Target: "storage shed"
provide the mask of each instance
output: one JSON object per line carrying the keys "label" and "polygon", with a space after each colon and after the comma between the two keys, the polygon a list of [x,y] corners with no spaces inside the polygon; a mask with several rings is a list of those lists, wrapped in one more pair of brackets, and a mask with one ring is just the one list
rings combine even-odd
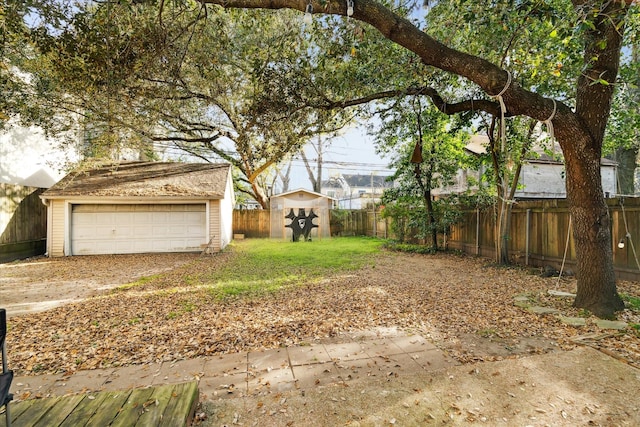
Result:
{"label": "storage shed", "polygon": [[120,162],[99,165],[94,168],[76,170],[66,176],[40,196],[47,207],[47,255],[54,256],[167,252],[197,252],[207,248],[211,251],[221,251],[232,240],[232,215],[235,202],[230,164],[160,162]]}
{"label": "storage shed", "polygon": [[298,189],[272,196],[270,200],[271,217],[270,237],[273,238],[293,240],[293,235],[294,231],[291,227],[292,222],[300,220],[305,221],[311,221],[314,227],[310,229],[309,238],[330,237],[330,212],[335,200],[322,194],[302,189]]}

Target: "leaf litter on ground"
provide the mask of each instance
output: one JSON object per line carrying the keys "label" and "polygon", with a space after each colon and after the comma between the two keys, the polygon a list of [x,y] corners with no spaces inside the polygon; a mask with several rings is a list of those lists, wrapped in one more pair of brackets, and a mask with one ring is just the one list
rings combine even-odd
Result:
{"label": "leaf litter on ground", "polygon": [[[219,284],[225,269],[242,268],[242,245],[230,251],[212,256],[196,257],[168,271],[83,301],[46,311],[11,318],[8,344],[12,368],[20,375],[62,372],[178,360],[229,353],[251,351],[340,338],[344,334],[381,328],[395,328],[423,335],[461,363],[500,359],[575,347],[577,337],[601,332],[592,317],[587,317],[585,326],[577,327],[562,323],[558,315],[538,315],[513,302],[516,296],[525,294],[532,303],[558,309],[565,316],[586,316],[571,306],[571,299],[549,295],[549,288],[575,293],[576,279],[544,278],[528,269],[496,267],[484,259],[450,254],[425,255],[380,251],[368,255],[358,269],[334,269],[306,275],[302,273],[282,278],[266,263],[255,274],[278,283],[271,287],[262,284],[253,291],[249,285],[223,290]],[[640,324],[640,313],[626,309],[620,316],[631,325],[621,333],[608,335],[589,344],[636,366],[640,366],[640,336],[633,326]],[[620,292],[640,298],[640,285],[635,282],[619,282]],[[91,263],[94,258],[86,257],[85,262]]]}

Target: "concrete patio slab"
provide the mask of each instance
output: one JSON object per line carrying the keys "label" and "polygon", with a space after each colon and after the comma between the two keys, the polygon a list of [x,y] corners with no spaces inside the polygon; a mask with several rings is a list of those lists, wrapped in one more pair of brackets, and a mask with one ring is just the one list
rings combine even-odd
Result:
{"label": "concrete patio slab", "polygon": [[250,352],[248,355],[248,359],[249,371],[258,372],[277,369],[287,368],[289,365],[289,356],[286,348],[278,348],[280,349],[267,350],[255,352]]}
{"label": "concrete patio slab", "polygon": [[76,371],[73,375],[63,378],[56,382],[55,387],[55,394],[58,395],[80,391],[86,392],[89,391],[102,391],[105,383],[115,370],[116,369],[99,369],[101,370],[83,371]]}
{"label": "concrete patio slab", "polygon": [[108,376],[103,384],[103,389],[107,391],[127,390],[131,388],[151,386],[155,377],[153,376],[159,371],[160,366],[156,364],[152,365],[135,365],[117,368]]}
{"label": "concrete patio slab", "polygon": [[330,357],[333,361],[342,361],[364,359],[370,357],[363,349],[359,342],[347,342],[347,343],[325,344],[324,347],[326,351]]}
{"label": "concrete patio slab", "polygon": [[390,355],[403,353],[404,351],[392,341],[392,338],[381,338],[377,339],[359,342],[365,352],[371,357],[381,356],[386,356]]}
{"label": "concrete patio slab", "polygon": [[381,376],[380,369],[375,362],[370,358],[365,359],[352,360],[336,362],[336,367],[339,373],[339,377],[344,381],[349,381],[357,379],[361,379],[373,376]]}
{"label": "concrete patio slab", "polygon": [[238,373],[237,374],[213,376],[206,376],[201,379],[199,383],[199,388],[201,395],[201,399],[217,400],[227,398],[235,398],[242,397],[247,395],[247,373]]}
{"label": "concrete patio slab", "polygon": [[331,358],[325,349],[323,345],[313,345],[309,346],[300,346],[287,348],[290,362],[292,366],[323,363],[330,362]]}
{"label": "concrete patio slab", "polygon": [[418,373],[424,372],[424,368],[416,362],[416,360],[408,354],[404,353],[400,354],[397,354],[386,357],[379,357],[374,359],[380,376],[392,376],[396,378],[405,377],[410,377]]}
{"label": "concrete patio slab", "polygon": [[297,388],[304,389],[318,386],[322,386],[341,381],[340,373],[333,363],[324,363],[320,364],[293,365],[292,368],[295,379],[297,383]]}
{"label": "concrete patio slab", "polygon": [[236,354],[229,354],[210,357],[206,358],[203,368],[204,376],[209,377],[238,374],[242,372],[246,374],[247,370],[248,358],[247,353],[238,353]]}
{"label": "concrete patio slab", "polygon": [[297,384],[294,377],[293,372],[290,368],[283,368],[259,372],[256,376],[249,376],[248,383],[248,395],[264,395],[276,392],[282,392],[294,389],[296,388]]}
{"label": "concrete patio slab", "polygon": [[402,336],[390,338],[391,342],[401,348],[404,352],[409,353],[428,350],[435,350],[438,348],[421,336],[417,335],[412,335],[410,336]]}
{"label": "concrete patio slab", "polygon": [[15,399],[40,398],[49,397],[51,394],[51,390],[54,386],[56,382],[62,378],[62,375],[55,375],[22,376],[14,377],[11,389]]}
{"label": "concrete patio slab", "polygon": [[205,359],[201,358],[185,360],[174,362],[163,362],[158,372],[153,374],[153,378],[152,385],[181,383],[200,379],[204,374]]}

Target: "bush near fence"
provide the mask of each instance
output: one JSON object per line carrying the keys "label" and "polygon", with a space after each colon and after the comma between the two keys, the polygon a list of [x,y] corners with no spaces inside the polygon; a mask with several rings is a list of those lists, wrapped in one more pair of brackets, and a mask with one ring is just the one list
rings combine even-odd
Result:
{"label": "bush near fence", "polygon": [[[573,238],[570,232],[570,215],[566,199],[520,201],[513,205],[511,227],[509,234],[509,252],[513,263],[535,267],[551,266],[559,270],[564,260],[564,271],[575,272],[575,250]],[[640,198],[608,198],[607,202],[611,218],[613,258],[615,271],[619,279],[640,281],[640,268],[638,264],[640,253]],[[459,223],[452,226],[446,236],[440,236],[447,249],[462,251],[469,254],[495,259],[495,233],[496,211],[491,207],[483,209],[466,209]],[[332,235],[359,235],[389,238],[390,219],[382,219],[380,213],[369,210],[341,210],[331,213]],[[243,234],[247,237],[269,237],[269,212],[261,210],[234,211],[234,233]],[[625,243],[623,249],[617,246],[622,239]]]}

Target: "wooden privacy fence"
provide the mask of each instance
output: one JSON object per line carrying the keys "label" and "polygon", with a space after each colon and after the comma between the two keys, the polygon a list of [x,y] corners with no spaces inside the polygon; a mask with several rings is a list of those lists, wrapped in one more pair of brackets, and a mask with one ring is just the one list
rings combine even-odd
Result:
{"label": "wooden privacy fence", "polygon": [[233,215],[233,234],[242,234],[247,238],[268,238],[270,234],[270,210],[255,209],[234,210]]}
{"label": "wooden privacy fence", "polygon": [[[387,237],[387,221],[380,218],[380,213],[369,210],[341,210],[337,211],[330,211],[330,228],[332,236],[340,235],[345,236],[353,235],[374,236],[385,238]],[[234,210],[233,217],[233,234],[242,234],[247,238],[266,238],[270,237],[270,211],[266,210]]]}
{"label": "wooden privacy fence", "polygon": [[46,209],[39,196],[45,189],[8,184],[0,184],[0,262],[5,262],[37,255],[44,254],[45,250],[47,228],[46,223]]}
{"label": "wooden privacy fence", "polygon": [[[509,233],[509,252],[512,261],[517,264],[542,267],[549,265],[559,270],[566,255],[564,268],[575,272],[575,250],[573,237],[570,231],[570,218],[568,205],[565,199],[539,201],[522,201],[513,205],[511,227]],[[631,280],[640,280],[640,270],[637,259],[640,254],[640,199],[632,198],[627,199],[613,198],[606,200],[611,218],[612,243],[614,267],[619,278]],[[457,249],[467,253],[495,259],[496,230],[495,226],[497,213],[490,207],[489,209],[465,211],[462,220],[451,228],[446,238],[447,249]],[[621,240],[625,244],[621,249],[618,245]]]}
{"label": "wooden privacy fence", "polygon": [[[575,272],[575,250],[573,237],[570,232],[570,218],[568,205],[565,199],[521,201],[513,205],[511,226],[509,234],[509,251],[512,262],[523,265],[542,267],[549,265],[559,269],[565,259],[564,269]],[[629,280],[640,280],[640,214],[640,198],[611,198],[606,200],[611,217],[613,258],[615,271],[619,278]],[[496,227],[496,211],[492,208],[477,210],[465,210],[460,222],[452,226],[444,239],[446,248],[460,250],[469,254],[495,259]],[[342,210],[331,212],[331,235],[364,235],[385,238],[390,237],[390,220],[380,218],[380,213],[369,210]],[[234,233],[243,234],[247,237],[269,237],[269,211],[257,210],[235,210],[234,215]],[[621,240],[625,243],[623,248],[617,247]]]}

